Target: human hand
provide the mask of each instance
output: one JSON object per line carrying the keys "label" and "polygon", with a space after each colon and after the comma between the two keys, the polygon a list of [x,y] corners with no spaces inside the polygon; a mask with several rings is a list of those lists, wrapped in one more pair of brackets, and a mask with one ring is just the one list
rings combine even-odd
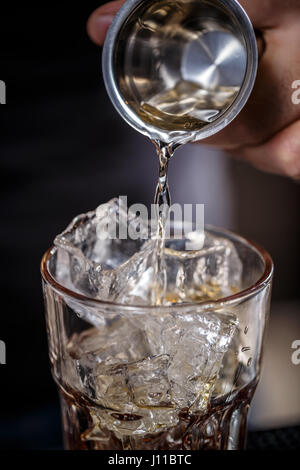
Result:
{"label": "human hand", "polygon": [[[300,104],[293,103],[292,96],[296,92],[299,99],[300,95],[292,86],[295,81],[300,79],[300,53],[298,44],[300,43],[300,0],[240,0],[241,5],[245,8],[255,28],[262,33],[264,44],[264,49],[260,59],[256,84],[249,100],[237,118],[226,128],[217,134],[201,142],[221,148],[233,155],[248,161],[261,170],[288,176],[296,179],[300,179]],[[88,34],[95,43],[102,45],[107,31],[113,17],[125,0],[118,0],[106,4],[97,9],[89,18],[87,26]]]}

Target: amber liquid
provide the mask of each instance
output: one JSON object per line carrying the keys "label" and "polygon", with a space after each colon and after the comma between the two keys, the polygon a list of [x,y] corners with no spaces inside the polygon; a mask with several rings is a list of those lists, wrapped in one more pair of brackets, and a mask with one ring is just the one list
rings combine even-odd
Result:
{"label": "amber liquid", "polygon": [[[178,131],[183,133],[183,137],[185,137],[184,133],[190,131],[198,131],[215,119],[227,108],[236,96],[238,91],[238,87],[220,87],[212,92],[207,91],[202,89],[194,83],[184,80],[180,80],[173,88],[154,95],[150,100],[142,102],[136,110],[141,119],[146,123],[164,130],[173,132]],[[206,121],[203,118],[204,110],[209,117]],[[136,103],[132,100],[131,106],[136,109]],[[162,90],[164,88],[162,83]],[[150,80],[148,85],[150,86]]]}
{"label": "amber liquid", "polygon": [[[247,417],[249,408],[256,386],[255,381],[232,396],[228,395],[212,401],[206,413],[200,414],[189,414],[188,410],[181,410],[178,414],[179,421],[175,426],[163,431],[139,436],[140,435],[121,436],[117,433],[95,424],[95,404],[73,390],[66,391],[60,388],[65,448],[69,450],[241,450],[245,448]],[[125,420],[130,421],[138,420],[139,416],[131,414],[123,414],[115,412],[114,417],[121,422]],[[112,413],[111,409],[106,411]]]}

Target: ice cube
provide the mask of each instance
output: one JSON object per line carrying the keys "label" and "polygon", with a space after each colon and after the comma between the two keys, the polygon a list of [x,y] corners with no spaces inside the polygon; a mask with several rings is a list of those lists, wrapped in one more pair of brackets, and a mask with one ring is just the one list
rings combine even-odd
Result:
{"label": "ice cube", "polygon": [[74,376],[78,377],[75,382],[79,391],[97,403],[118,410],[122,404],[125,406],[130,400],[123,402],[125,390],[129,393],[124,382],[127,374],[126,364],[145,359],[153,354],[149,345],[147,337],[143,329],[139,328],[131,318],[116,316],[107,320],[106,324],[99,329],[91,328],[78,335],[74,334],[68,344],[67,349],[69,358],[65,373],[66,381],[69,376],[74,385]]}
{"label": "ice cube", "polygon": [[[237,319],[229,313],[213,312],[202,312],[186,307],[179,312],[154,317],[150,320],[144,315],[135,317],[133,321],[130,315],[116,316],[100,329],[91,328],[80,334],[73,335],[67,349],[69,356],[64,372],[66,383],[70,379],[70,385],[95,404],[95,412],[98,420],[91,432],[95,435],[104,428],[123,435],[147,434],[169,428],[178,423],[180,410],[188,409],[190,413],[204,413],[207,409],[211,395],[219,375],[224,355],[228,350],[237,328]],[[156,341],[154,341],[152,328],[156,322],[158,326],[155,331]],[[157,356],[151,353],[156,350],[160,352]]]}
{"label": "ice cube", "polygon": [[100,412],[100,420],[109,429],[119,433],[127,435],[134,434],[144,434],[158,432],[173,426],[178,422],[178,413],[174,405],[171,401],[170,390],[170,385],[167,374],[169,359],[168,355],[161,355],[130,363],[111,367],[99,368],[98,373],[101,369],[101,375],[96,376],[101,396],[98,396],[100,403],[107,409]]}
{"label": "ice cube", "polygon": [[[104,407],[124,412],[137,412],[137,408],[173,407],[177,409],[188,408],[192,411],[204,411],[207,407],[214,387],[218,377],[224,354],[228,349],[237,328],[237,321],[234,315],[222,313],[186,311],[180,314],[175,312],[172,321],[169,317],[159,323],[155,331],[156,342],[153,341],[153,332],[151,326],[154,326],[155,318],[148,323],[144,316],[135,322],[125,316],[115,318],[107,327],[100,330],[93,328],[80,335],[74,335],[68,347],[69,354],[76,362],[77,374],[80,378],[80,391]],[[144,319],[146,325],[141,325]],[[160,354],[153,356],[153,352]]]}
{"label": "ice cube", "polygon": [[[108,347],[106,351],[99,356],[99,342],[95,331],[90,331],[80,340],[81,346],[73,341],[69,352],[73,356],[73,360],[79,381],[79,391],[101,408],[94,408],[99,421],[92,429],[93,435],[97,434],[97,426],[104,426],[108,429],[123,434],[139,434],[160,431],[177,423],[178,419],[178,414],[174,405],[171,401],[170,386],[167,374],[169,359],[167,355],[156,356],[136,361],[128,362],[128,358],[133,358],[129,353],[125,362],[124,344],[120,340],[119,348],[124,352],[111,356],[112,351]],[[72,377],[73,388],[76,382]],[[135,340],[140,343],[140,336]],[[73,352],[76,347],[76,354]]]}
{"label": "ice cube", "polygon": [[[91,297],[125,304],[140,305],[155,304],[155,292],[158,287],[155,275],[158,252],[156,251],[157,241],[153,236],[153,225],[141,220],[126,208],[120,199],[114,199],[100,206],[94,211],[77,217],[62,234],[55,238],[59,268],[55,271],[59,281],[65,285]],[[191,232],[182,240],[167,240],[164,256],[164,262],[160,266],[165,266],[167,282],[166,294],[162,301],[166,305],[174,303],[213,300],[232,294],[234,288],[238,289],[241,285],[242,265],[233,244],[229,241],[206,232]],[[129,230],[130,225],[138,228],[142,238],[135,239],[124,238],[124,234]]]}
{"label": "ice cube", "polygon": [[96,396],[96,401],[105,408],[123,412],[132,412],[136,411],[136,407],[132,403],[129,389],[127,383],[127,364],[123,363],[124,364],[118,364],[114,366],[104,365],[100,365],[97,369],[93,371]]}
{"label": "ice cube", "polygon": [[[148,344],[153,356],[157,356],[161,355],[165,353],[165,339],[163,335],[164,330],[172,328],[174,324],[174,320],[171,313],[163,312],[159,309],[155,309],[150,313],[137,315],[135,318],[135,323],[139,328],[143,330],[147,338]],[[170,341],[173,341],[172,337]]]}
{"label": "ice cube", "polygon": [[234,315],[209,312],[203,313],[187,313],[178,318],[174,327],[164,331],[165,343],[165,352],[170,355],[170,365],[168,371],[168,376],[171,386],[171,395],[178,408],[183,408],[187,407],[193,412],[206,410],[215,384],[217,380],[224,354],[228,349],[237,328],[237,321]]}
{"label": "ice cube", "polygon": [[161,355],[159,356],[150,357],[142,361],[128,365],[127,371],[128,375],[128,384],[130,388],[134,403],[141,408],[146,407],[173,407],[170,394],[170,386],[167,373],[170,359],[168,355]]}
{"label": "ice cube", "polygon": [[145,332],[136,322],[134,318],[130,318],[126,316],[115,315],[107,319],[106,324],[99,329],[95,328],[91,328],[78,335],[74,333],[68,345],[68,351],[71,356],[84,362],[88,365],[103,364],[115,364],[124,362],[128,363],[144,359],[152,355],[152,351],[149,345],[148,339]]}
{"label": "ice cube", "polygon": [[[174,292],[174,297],[186,302],[195,301],[215,300],[232,294],[234,288],[239,288],[241,284],[242,268],[242,264],[234,246],[230,241],[210,234],[206,231],[203,249],[196,249],[202,242],[203,236],[203,232],[192,232],[183,240],[171,240],[166,243],[167,247],[165,251],[165,260],[167,268],[168,292]],[[188,251],[185,246],[189,247]]]}
{"label": "ice cube", "polygon": [[[56,237],[54,243],[57,248],[57,260],[60,261],[59,268],[56,272],[57,280],[68,287],[86,295],[100,299],[123,303],[148,304],[151,293],[150,285],[152,285],[154,272],[152,262],[155,240],[149,239],[149,227],[147,220],[144,224],[140,217],[135,216],[123,206],[122,199],[113,199],[107,203],[99,206],[96,211],[81,215],[75,218],[63,233]],[[128,238],[124,238],[130,228],[138,226],[139,237],[135,240]]]}

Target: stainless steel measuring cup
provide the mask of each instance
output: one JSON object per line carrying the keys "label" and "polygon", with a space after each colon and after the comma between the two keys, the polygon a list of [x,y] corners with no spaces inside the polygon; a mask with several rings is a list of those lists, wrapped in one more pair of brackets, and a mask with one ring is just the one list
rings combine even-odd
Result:
{"label": "stainless steel measuring cup", "polygon": [[108,31],[103,50],[102,65],[105,84],[112,103],[124,119],[137,130],[154,140],[174,144],[190,142],[211,136],[229,124],[237,115],[245,104],[253,88],[257,70],[257,48],[254,30],[246,13],[236,0],[128,0],[119,10]]}

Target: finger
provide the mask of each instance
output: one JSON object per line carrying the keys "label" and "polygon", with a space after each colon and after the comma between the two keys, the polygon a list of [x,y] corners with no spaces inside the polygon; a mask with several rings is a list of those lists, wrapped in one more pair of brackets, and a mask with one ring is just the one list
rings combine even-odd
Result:
{"label": "finger", "polygon": [[261,170],[290,177],[294,179],[300,179],[300,121],[297,121],[280,132],[264,144],[257,146],[249,147],[238,149],[233,152],[233,155],[248,161],[256,167]]}
{"label": "finger", "polygon": [[284,2],[281,0],[239,0],[239,2],[245,10],[250,18],[255,28],[261,28],[266,29],[273,28],[281,24],[284,18],[289,16],[289,12],[292,11],[294,12],[299,6],[299,0],[285,0]]}
{"label": "finger", "polygon": [[93,12],[89,18],[87,24],[87,31],[89,36],[95,43],[99,45],[103,45],[107,31],[115,15],[124,2],[126,0],[116,0],[108,3],[100,7]]}

